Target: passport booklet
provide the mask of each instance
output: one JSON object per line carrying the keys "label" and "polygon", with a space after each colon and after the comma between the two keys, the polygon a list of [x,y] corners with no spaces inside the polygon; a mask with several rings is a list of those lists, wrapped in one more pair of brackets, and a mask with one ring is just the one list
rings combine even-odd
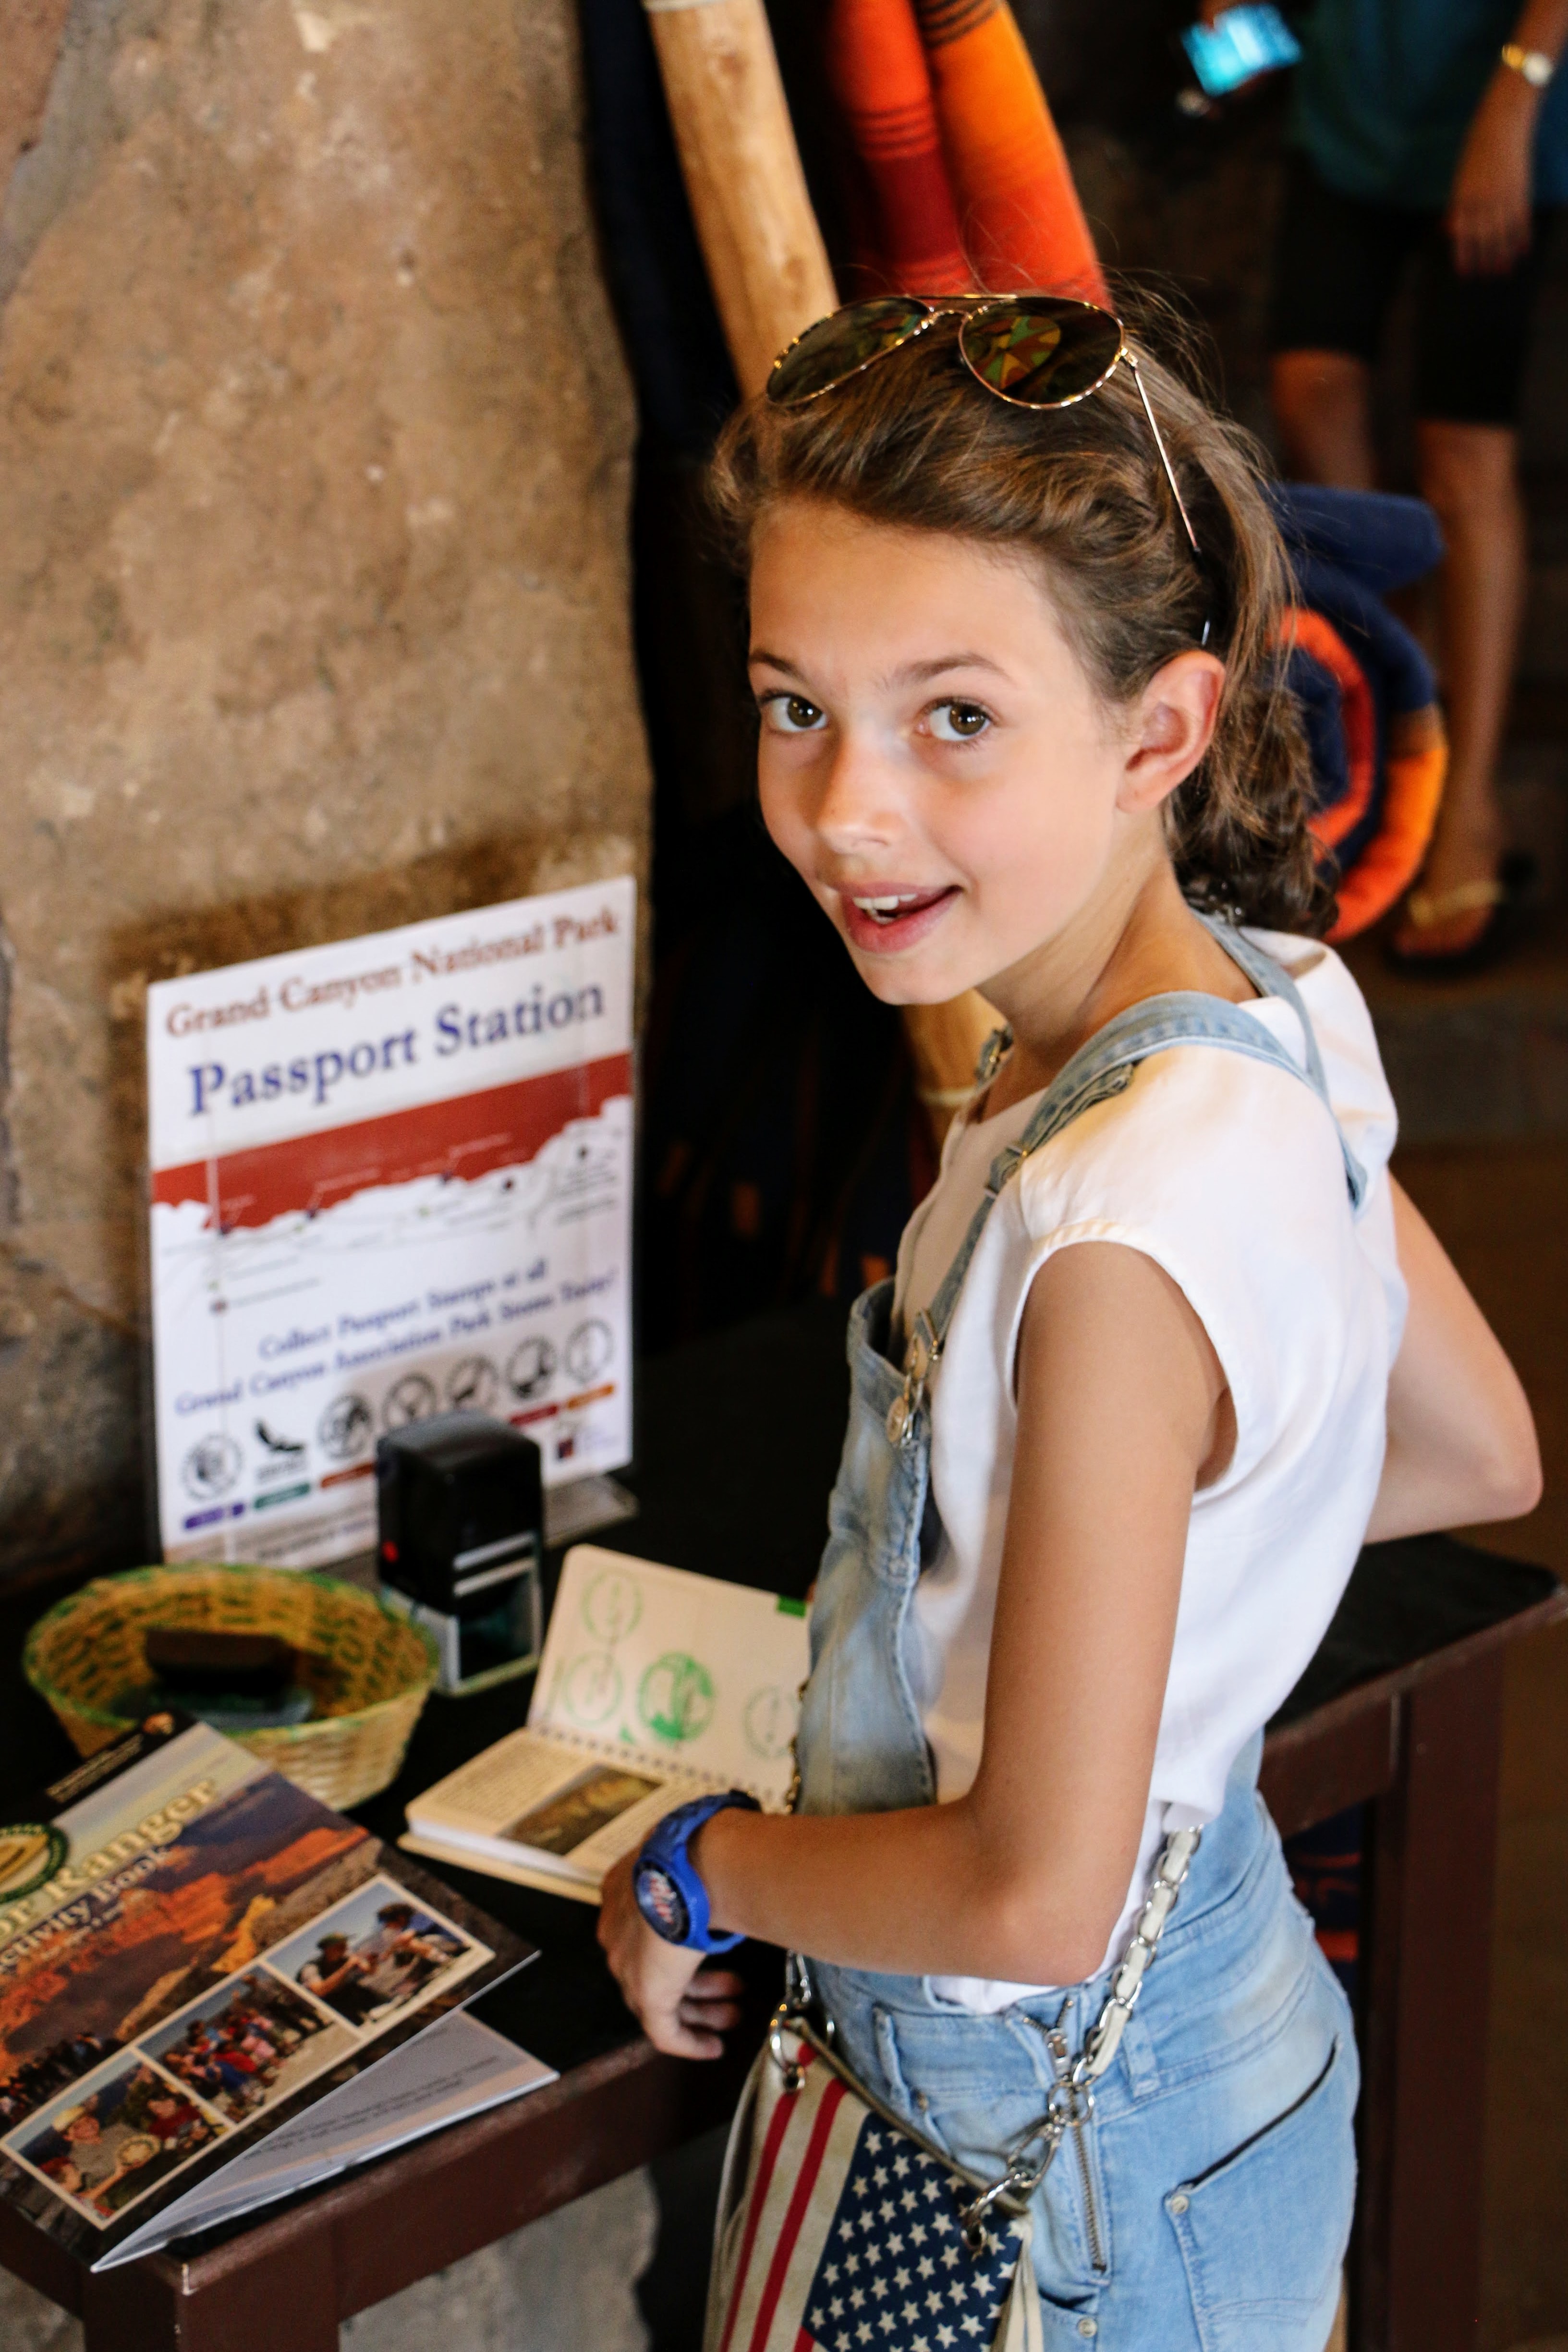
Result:
{"label": "passport booklet", "polygon": [[637,1849],[662,1814],[700,1793],[739,1786],[767,1810],[783,1811],[788,1800],[800,1688],[810,1667],[805,1604],[768,1592],[581,1544],[567,1553],[526,1724],[409,1803],[406,1850],[596,1903],[605,1871],[623,1854]]}

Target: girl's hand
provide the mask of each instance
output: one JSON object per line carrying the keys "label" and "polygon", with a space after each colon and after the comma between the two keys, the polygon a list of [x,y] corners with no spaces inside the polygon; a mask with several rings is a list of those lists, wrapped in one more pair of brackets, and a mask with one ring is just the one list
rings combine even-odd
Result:
{"label": "girl's hand", "polygon": [[723,2054],[722,2033],[740,2021],[742,1980],[730,1969],[700,1969],[703,1954],[666,1941],[653,1931],[637,1906],[632,1886],[634,1857],[628,1855],[614,1865],[605,1877],[597,1935],[623,1996],[656,2048],[669,2054],[709,2060]]}
{"label": "girl's hand", "polygon": [[1503,274],[1514,265],[1529,245],[1531,232],[1531,187],[1533,140],[1539,97],[1520,76],[1503,68],[1494,76],[1472,121],[1453,183],[1446,224],[1453,246],[1456,269],[1461,275]]}

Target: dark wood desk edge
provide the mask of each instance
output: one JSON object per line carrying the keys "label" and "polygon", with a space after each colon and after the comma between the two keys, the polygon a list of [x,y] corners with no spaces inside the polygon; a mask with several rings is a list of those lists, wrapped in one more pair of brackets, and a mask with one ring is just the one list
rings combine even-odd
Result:
{"label": "dark wood desk edge", "polygon": [[[241,2281],[254,2283],[298,2262],[302,2238],[331,2246],[338,2321],[658,2155],[672,2144],[725,2118],[733,2107],[746,2061],[739,2057],[701,2067],[661,2055],[639,2037],[574,2069],[547,2086],[349,2174],[345,2178],[186,2258],[169,2249],[97,2277],[22,2215],[0,2203],[0,2262],[79,2318],[87,2304],[128,2294],[139,2304],[188,2308],[198,2295],[225,2303]],[[417,2204],[418,2233],[399,2229],[399,2211]]]}
{"label": "dark wood desk edge", "polygon": [[1472,1678],[1492,1664],[1500,1675],[1502,1653],[1512,1641],[1568,1619],[1568,1590],[1561,1589],[1542,1601],[1423,1658],[1370,1680],[1267,1736],[1258,1785],[1280,1834],[1289,1836],[1352,1805],[1389,1794],[1399,1776],[1405,1717],[1427,1691],[1454,1678]]}
{"label": "dark wood desk edge", "polygon": [[0,2200],[0,2264],[74,2316],[80,2314],[85,2267],[5,2201]]}
{"label": "dark wood desk edge", "polygon": [[[486,2162],[512,2143],[548,2137],[560,2116],[642,2075],[676,2072],[679,2062],[661,2058],[647,2041],[640,2037],[574,2069],[536,2092],[488,2111],[461,2126],[460,2162]],[[433,2153],[459,2155],[450,2134],[441,2134],[384,2158],[311,2194],[308,2216],[311,2228],[332,2231],[410,2189],[428,2185]],[[158,2257],[189,2279],[188,2292],[199,2292],[257,2260],[266,2261],[297,2241],[306,2209],[297,2204],[288,2210],[258,2221],[209,2250],[196,2252],[182,2263],[173,2253]]]}
{"label": "dark wood desk edge", "polygon": [[1363,1716],[1380,1710],[1392,1699],[1414,1690],[1429,1680],[1467,1667],[1492,1651],[1503,1648],[1521,1634],[1535,1632],[1568,1618],[1568,1587],[1560,1587],[1556,1592],[1458,1641],[1348,1690],[1297,1720],[1267,1734],[1266,1755],[1271,1757],[1314,1743]]}

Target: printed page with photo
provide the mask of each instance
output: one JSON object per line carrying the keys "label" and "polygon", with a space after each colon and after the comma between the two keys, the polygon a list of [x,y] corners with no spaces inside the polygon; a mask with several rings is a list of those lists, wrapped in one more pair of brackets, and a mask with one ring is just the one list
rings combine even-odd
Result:
{"label": "printed page with photo", "polygon": [[207,1727],[164,1713],[65,1777],[0,1832],[0,2195],[97,2267],[238,2158],[371,2069],[396,2065],[399,2051],[531,1956],[531,1949],[370,1836]]}
{"label": "printed page with photo", "polygon": [[449,2011],[400,2049],[320,2100],[267,2138],[248,2143],[229,2163],[186,2192],[93,2266],[108,2269],[170,2242],[249,2214],[262,2205],[320,2185],[358,2164],[558,2079],[555,2071],[459,2008]]}

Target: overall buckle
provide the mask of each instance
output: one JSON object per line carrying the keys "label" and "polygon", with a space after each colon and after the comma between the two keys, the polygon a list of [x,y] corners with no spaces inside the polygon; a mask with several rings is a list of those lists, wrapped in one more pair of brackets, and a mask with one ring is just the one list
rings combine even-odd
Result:
{"label": "overall buckle", "polygon": [[906,1348],[903,1360],[904,1379],[902,1389],[889,1409],[885,1424],[889,1442],[901,1451],[912,1444],[929,1376],[941,1352],[941,1345],[926,1310],[921,1308],[916,1316]]}

